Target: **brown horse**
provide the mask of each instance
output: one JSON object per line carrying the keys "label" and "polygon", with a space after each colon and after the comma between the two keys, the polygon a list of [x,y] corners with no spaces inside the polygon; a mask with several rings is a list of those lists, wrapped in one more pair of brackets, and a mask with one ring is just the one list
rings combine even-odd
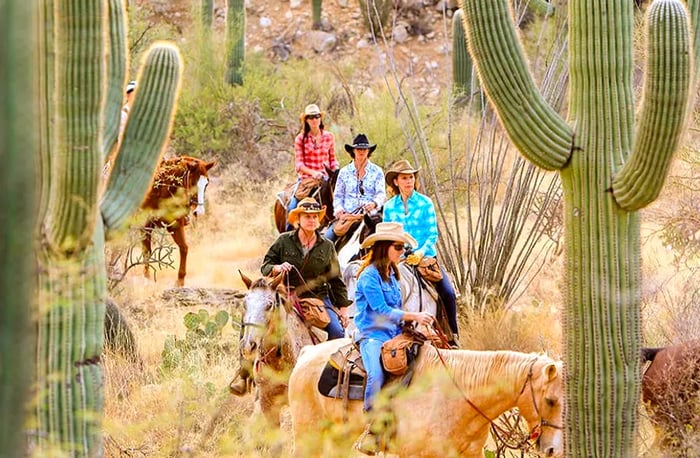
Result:
{"label": "brown horse", "polygon": [[642,396],[647,406],[650,419],[657,429],[657,441],[664,451],[674,456],[689,456],[697,453],[697,441],[700,428],[700,338],[683,343],[660,348],[642,348],[642,362],[651,362],[642,378]]}
{"label": "brown horse", "polygon": [[162,160],[154,177],[152,186],[141,207],[151,213],[143,229],[142,247],[145,264],[144,274],[146,278],[150,277],[150,266],[148,262],[151,256],[151,234],[153,229],[157,227],[165,227],[172,236],[179,249],[180,259],[178,273],[177,286],[184,286],[188,248],[185,237],[185,227],[189,221],[189,214],[192,209],[195,216],[204,214],[204,207],[205,191],[209,181],[208,172],[215,165],[217,161],[207,162],[197,158],[186,156],[182,156],[174,158]]}
{"label": "brown horse", "polygon": [[[309,196],[315,198],[322,206],[326,205],[326,212],[324,217],[321,221],[321,227],[325,227],[333,217],[333,194],[339,171],[339,168],[333,171],[326,167],[326,174],[329,178],[321,181],[319,186],[312,190]],[[286,206],[293,190],[295,183],[288,186],[282,194],[276,198],[273,209],[276,229],[281,233],[286,231],[287,219],[287,213]]]}

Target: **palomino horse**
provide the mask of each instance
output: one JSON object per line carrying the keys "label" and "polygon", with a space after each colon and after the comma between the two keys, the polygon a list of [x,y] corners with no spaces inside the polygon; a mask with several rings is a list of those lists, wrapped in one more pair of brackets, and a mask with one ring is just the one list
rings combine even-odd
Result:
{"label": "palomino horse", "polygon": [[651,362],[642,377],[642,394],[648,408],[649,417],[657,429],[657,440],[661,448],[674,456],[691,456],[694,449],[688,451],[685,439],[691,434],[697,436],[700,426],[700,339],[661,348],[642,348],[642,362]]}
{"label": "palomino horse", "polygon": [[[559,455],[563,448],[562,413],[563,397],[562,364],[542,355],[502,351],[439,350],[430,345],[424,345],[416,361],[411,384],[388,401],[388,406],[396,420],[389,451],[405,457],[441,457],[446,456],[481,457],[493,421],[503,413],[516,407],[527,422],[533,437],[539,436],[539,448],[547,456]],[[347,401],[347,413],[344,408],[344,400],[324,397],[317,388],[321,373],[333,352],[349,343],[349,339],[337,339],[303,349],[289,380],[289,399],[292,422],[295,456],[321,456],[325,454],[323,447],[338,446],[331,440],[323,440],[324,433],[334,425],[340,425],[345,417],[349,421],[341,427],[345,437],[358,438],[366,422],[361,401]]]}
{"label": "palomino horse", "polygon": [[162,160],[154,177],[152,186],[141,207],[152,213],[144,226],[142,243],[145,266],[144,276],[150,278],[150,267],[148,261],[151,256],[151,233],[154,228],[160,226],[165,227],[172,236],[179,249],[180,260],[178,272],[177,286],[184,286],[188,248],[185,236],[185,227],[188,222],[190,209],[194,208],[193,212],[195,216],[204,214],[205,191],[209,181],[207,172],[215,165],[215,161],[207,162],[197,158],[185,156]]}
{"label": "palomino horse", "polygon": [[253,377],[256,387],[258,407],[271,424],[280,425],[280,411],[287,400],[287,382],[289,374],[303,346],[313,344],[311,333],[293,307],[279,296],[277,289],[284,277],[283,273],[272,279],[263,277],[253,281],[240,272],[242,278],[248,289],[245,299],[245,308],[242,325],[242,333],[239,345],[242,357],[253,363]]}
{"label": "palomino horse", "polygon": [[[326,173],[328,178],[320,181],[320,185],[315,188],[309,195],[319,202],[322,206],[326,206],[325,216],[321,222],[321,227],[325,227],[333,216],[333,194],[339,171],[339,169],[332,171],[326,166]],[[273,209],[276,229],[281,233],[286,231],[287,219],[286,201],[284,203],[281,199],[286,200],[293,190],[294,184],[287,186],[284,192],[282,198],[278,195],[275,201]]]}

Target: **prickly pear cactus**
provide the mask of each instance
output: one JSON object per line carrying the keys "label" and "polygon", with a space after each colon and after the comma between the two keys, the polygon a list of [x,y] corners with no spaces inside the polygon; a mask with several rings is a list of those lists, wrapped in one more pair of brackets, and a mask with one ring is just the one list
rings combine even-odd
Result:
{"label": "prickly pear cactus", "polygon": [[231,85],[243,85],[243,69],[245,54],[245,0],[227,0],[226,27],[226,47],[227,53],[226,62],[225,81]]}
{"label": "prickly pear cactus", "polygon": [[122,98],[107,98],[108,87],[124,87],[125,49],[115,53],[115,47],[125,46],[124,27],[118,24],[124,16],[123,1],[64,0],[53,5],[47,0],[43,5],[44,21],[52,26],[43,30],[46,35],[40,88],[53,88],[40,92],[41,120],[51,126],[40,129],[42,137],[39,159],[42,166],[40,230],[38,249],[39,316],[36,371],[38,396],[35,423],[36,435],[31,438],[38,455],[60,451],[67,456],[102,456],[102,417],[103,385],[100,357],[102,351],[106,292],[106,271],[103,253],[106,230],[118,226],[139,206],[150,184],[154,170],[166,141],[172,121],[181,72],[181,60],[176,47],[158,43],[149,50],[138,77],[140,82],[123,139],[116,153],[115,166],[105,187],[102,164],[112,141],[104,141],[115,120],[108,115],[121,108]]}
{"label": "prickly pear cactus", "polygon": [[698,0],[690,0],[688,11],[679,0],[655,0],[647,10],[647,58],[641,109],[636,121],[633,94],[633,52],[634,2],[627,0],[568,0],[570,97],[568,121],[562,118],[543,101],[531,77],[511,19],[507,0],[461,0],[470,51],[482,83],[510,138],[524,156],[542,168],[559,171],[565,196],[566,286],[563,316],[566,381],[565,449],[568,456],[636,456],[640,378],[641,317],[640,226],[638,210],[655,199],[663,186],[672,156],[680,140],[694,91],[693,54],[698,55],[697,38],[688,23],[698,24]]}
{"label": "prickly pear cactus", "polygon": [[0,248],[4,261],[0,270],[0,374],[0,457],[23,457],[24,438],[23,432],[31,386],[32,368],[30,362],[34,356],[35,328],[33,321],[35,311],[34,244],[35,219],[38,206],[35,197],[35,185],[38,181],[36,155],[38,144],[38,108],[34,94],[37,88],[34,83],[36,48],[27,44],[26,36],[32,34],[37,23],[37,5],[33,2],[1,2],[0,7],[0,28],[5,46],[0,47],[0,164]]}

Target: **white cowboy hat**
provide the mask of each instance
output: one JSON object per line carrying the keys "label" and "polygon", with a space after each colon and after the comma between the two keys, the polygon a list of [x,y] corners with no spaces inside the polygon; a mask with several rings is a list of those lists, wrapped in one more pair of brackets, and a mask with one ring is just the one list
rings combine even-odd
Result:
{"label": "white cowboy hat", "polygon": [[366,238],[361,245],[362,248],[366,248],[371,247],[376,241],[385,241],[402,242],[409,245],[413,248],[417,248],[417,241],[403,229],[403,224],[396,222],[381,222],[376,225],[375,232]]}
{"label": "white cowboy hat", "polygon": [[300,115],[300,119],[303,124],[306,120],[306,117],[309,116],[314,115],[318,115],[322,118],[322,121],[325,116],[325,112],[321,111],[317,104],[310,104],[305,107],[304,112]]}
{"label": "white cowboy hat", "polygon": [[297,207],[290,211],[288,216],[288,220],[289,224],[293,226],[297,224],[299,220],[300,214],[319,214],[319,220],[322,220],[325,215],[326,206],[320,206],[316,200],[310,197],[308,197],[303,199],[298,203]]}

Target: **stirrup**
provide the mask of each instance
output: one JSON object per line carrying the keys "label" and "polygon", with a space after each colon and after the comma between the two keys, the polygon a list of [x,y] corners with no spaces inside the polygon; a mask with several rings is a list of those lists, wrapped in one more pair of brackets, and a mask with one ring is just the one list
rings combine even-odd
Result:
{"label": "stirrup", "polygon": [[353,448],[362,453],[370,456],[374,456],[381,451],[381,445],[380,436],[374,433],[372,433],[370,429],[371,425],[368,424],[363,432],[353,446]]}
{"label": "stirrup", "polygon": [[251,389],[252,381],[247,377],[242,377],[238,376],[236,380],[232,381],[229,385],[229,392],[236,396],[244,396],[249,393]]}

